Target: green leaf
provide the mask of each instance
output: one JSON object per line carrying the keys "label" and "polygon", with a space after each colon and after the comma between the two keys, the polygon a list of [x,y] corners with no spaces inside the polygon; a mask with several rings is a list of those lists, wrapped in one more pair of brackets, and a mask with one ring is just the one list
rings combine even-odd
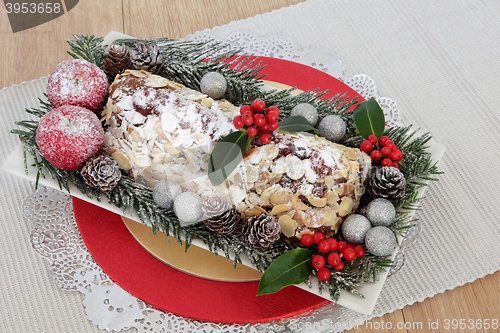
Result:
{"label": "green leaf", "polygon": [[260,280],[257,295],[262,295],[274,293],[287,286],[298,284],[306,280],[310,275],[312,271],[312,258],[313,254],[310,250],[302,248],[298,248],[286,252],[277,258],[266,270]]}
{"label": "green leaf", "polygon": [[385,128],[385,117],[382,109],[376,100],[373,97],[368,100],[360,103],[354,111],[354,119],[356,127],[360,134],[366,139],[369,135],[373,134],[379,137],[383,135]]}
{"label": "green leaf", "polygon": [[278,129],[289,132],[293,133],[298,132],[305,132],[311,130],[316,134],[319,134],[319,131],[310,124],[307,119],[301,116],[291,116],[280,122],[279,125]]}
{"label": "green leaf", "polygon": [[208,176],[213,186],[218,186],[223,183],[226,178],[231,174],[242,160],[245,153],[248,148],[248,142],[246,132],[242,131],[237,131],[228,135],[218,142],[214,148],[210,156],[208,168]]}

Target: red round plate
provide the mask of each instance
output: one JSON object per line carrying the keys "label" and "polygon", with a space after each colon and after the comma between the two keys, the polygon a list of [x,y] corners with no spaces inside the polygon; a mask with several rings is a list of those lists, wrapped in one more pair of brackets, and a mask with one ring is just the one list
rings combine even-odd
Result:
{"label": "red round plate", "polygon": [[[272,295],[256,296],[259,282],[225,282],[206,279],[184,273],[158,260],[140,245],[130,233],[119,215],[77,198],[73,198],[74,215],[82,237],[89,251],[99,265],[113,281],[132,295],[161,310],[184,317],[207,322],[241,324],[254,323],[264,323],[306,313],[329,303],[328,300],[293,286],[287,287]],[[267,66],[262,72],[267,80],[297,87],[302,90],[312,90],[318,88],[322,90],[331,89],[331,95],[346,92],[351,97],[363,101],[362,97],[349,87],[325,73],[304,65],[273,58],[260,58]]]}

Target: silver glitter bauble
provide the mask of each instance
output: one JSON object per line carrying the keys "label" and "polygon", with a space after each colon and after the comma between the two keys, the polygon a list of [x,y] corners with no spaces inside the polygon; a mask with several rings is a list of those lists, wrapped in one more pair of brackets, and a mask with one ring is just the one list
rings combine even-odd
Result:
{"label": "silver glitter bauble", "polygon": [[371,225],[369,220],[365,216],[358,214],[352,214],[345,219],[342,225],[342,233],[347,242],[354,244],[361,244],[364,242],[365,236],[370,229],[371,229]]}
{"label": "silver glitter bauble", "polygon": [[382,198],[376,198],[368,204],[365,211],[365,215],[374,227],[377,226],[384,226],[388,227],[394,222],[396,214],[396,210],[393,204],[389,200]]}
{"label": "silver glitter bauble", "polygon": [[319,131],[319,136],[323,137],[333,142],[337,142],[343,138],[346,132],[346,124],[344,120],[340,116],[336,115],[330,115],[323,118],[320,123],[318,127]]}
{"label": "silver glitter bauble", "polygon": [[293,108],[290,113],[290,116],[301,116],[305,118],[309,121],[310,124],[314,126],[317,122],[318,118],[318,113],[316,107],[308,103],[300,103]]}
{"label": "silver glitter bauble", "polygon": [[169,209],[173,208],[173,203],[176,197],[182,193],[182,189],[179,184],[175,181],[170,179],[165,179],[160,181],[154,186],[153,191],[153,199],[158,206],[162,208]]}
{"label": "silver glitter bauble", "polygon": [[219,99],[225,95],[227,88],[227,82],[224,76],[217,72],[207,72],[202,78],[200,84],[200,88],[201,92],[205,94],[214,99]]}
{"label": "silver glitter bauble", "polygon": [[173,209],[180,222],[181,226],[187,226],[194,223],[201,222],[203,218],[203,214],[202,210],[203,202],[202,198],[198,194],[191,192],[184,192],[179,195],[174,201]]}
{"label": "silver glitter bauble", "polygon": [[368,231],[365,237],[365,245],[368,251],[372,254],[376,256],[386,256],[392,254],[393,251],[397,244],[396,238],[393,232],[388,228],[384,226],[378,226],[373,228]]}

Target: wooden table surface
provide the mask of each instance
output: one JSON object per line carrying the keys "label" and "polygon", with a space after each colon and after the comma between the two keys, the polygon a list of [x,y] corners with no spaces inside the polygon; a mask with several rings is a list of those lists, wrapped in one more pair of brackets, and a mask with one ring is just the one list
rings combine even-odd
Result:
{"label": "wooden table surface", "polygon": [[[232,21],[250,17],[276,9],[301,2],[301,0],[254,0],[250,1],[226,0],[113,0],[101,1],[81,0],[76,7],[66,14],[54,20],[34,28],[13,34],[4,7],[0,5],[0,88],[35,79],[49,74],[58,63],[70,57],[65,53],[68,49],[66,41],[74,33],[104,36],[110,31],[114,30],[140,38],[166,37],[179,38],[198,31],[226,24]],[[446,319],[484,320],[490,318],[498,318],[500,311],[500,271],[474,282],[406,307],[368,322],[349,332],[406,332],[429,331],[429,322],[439,321],[442,332],[475,332],[475,330],[445,330],[442,325]],[[397,329],[398,325],[407,328]],[[394,329],[386,329],[390,325]]]}

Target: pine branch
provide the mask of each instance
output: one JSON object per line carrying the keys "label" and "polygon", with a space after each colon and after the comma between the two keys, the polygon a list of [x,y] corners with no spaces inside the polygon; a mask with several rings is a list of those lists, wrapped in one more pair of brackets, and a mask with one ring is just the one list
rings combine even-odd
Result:
{"label": "pine branch", "polygon": [[101,43],[103,43],[104,38],[100,37],[94,37],[94,35],[89,36],[87,35],[85,36],[81,34],[73,34],[74,39],[70,39],[66,42],[70,45],[70,51],[66,52],[75,59],[80,58],[90,62],[98,66],[98,67],[102,67],[105,56],[105,46]]}

